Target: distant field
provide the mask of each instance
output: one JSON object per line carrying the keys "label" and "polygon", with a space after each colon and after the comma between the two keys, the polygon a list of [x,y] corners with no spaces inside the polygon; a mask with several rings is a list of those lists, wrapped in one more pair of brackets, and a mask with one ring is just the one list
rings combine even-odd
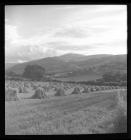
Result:
{"label": "distant field", "polygon": [[82,75],[76,76],[72,76],[65,78],[57,78],[58,80],[67,81],[87,81],[94,80],[98,79],[102,77],[101,75],[97,75],[93,74],[94,75]]}
{"label": "distant field", "polygon": [[[126,123],[127,117],[122,115],[122,110],[118,106],[116,102],[116,94],[119,90],[109,90],[107,91],[101,91],[87,94],[79,95],[74,95],[59,97],[55,97],[41,100],[39,99],[25,99],[17,101],[13,101],[5,102],[5,135],[35,135],[58,134],[84,134],[107,133],[115,133],[126,132]],[[125,93],[124,89],[122,92]]]}

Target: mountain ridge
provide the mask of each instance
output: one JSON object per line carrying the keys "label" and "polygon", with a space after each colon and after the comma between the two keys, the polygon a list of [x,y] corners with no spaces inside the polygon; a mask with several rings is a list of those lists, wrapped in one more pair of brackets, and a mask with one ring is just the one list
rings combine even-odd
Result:
{"label": "mountain ridge", "polygon": [[[117,68],[120,69],[119,66],[121,63],[121,68],[126,70],[127,61],[126,63],[127,56],[126,54],[118,55],[110,55],[106,54],[94,55],[87,56],[85,55],[73,54],[69,53],[71,54],[60,55],[62,56],[49,57],[36,60],[34,60],[18,64],[17,64],[12,67],[8,69],[8,71],[12,71],[16,73],[17,74],[22,74],[26,65],[29,65],[36,64],[41,66],[44,67],[47,73],[66,73],[71,72],[78,71],[79,74],[79,71],[87,70],[88,72],[88,69],[94,67],[94,70],[99,71],[105,70],[106,68],[104,67],[108,67],[110,69],[115,69]],[[102,68],[103,66],[103,70]],[[116,64],[116,67],[115,66]]]}

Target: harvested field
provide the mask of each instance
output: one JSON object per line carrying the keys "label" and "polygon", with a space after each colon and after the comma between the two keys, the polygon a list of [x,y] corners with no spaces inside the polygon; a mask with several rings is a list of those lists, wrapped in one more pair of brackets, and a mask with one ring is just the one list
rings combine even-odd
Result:
{"label": "harvested field", "polygon": [[[77,94],[66,96],[47,98],[41,100],[37,99],[27,99],[16,101],[5,102],[5,135],[38,135],[61,134],[86,134],[109,133],[117,133],[126,132],[126,123],[127,117],[123,111],[119,106],[118,101],[116,98],[116,93],[120,90],[118,89],[114,90],[102,91],[81,95]],[[122,90],[123,93],[126,93],[126,90]]]}
{"label": "harvested field", "polygon": [[5,53],[5,119],[5,135],[53,135],[94,134],[125,133],[127,132],[127,82],[128,77],[127,72],[127,34],[127,15],[126,8],[122,5],[97,5],[70,5],[23,5],[17,8],[17,5],[5,5],[5,43],[4,47]]}

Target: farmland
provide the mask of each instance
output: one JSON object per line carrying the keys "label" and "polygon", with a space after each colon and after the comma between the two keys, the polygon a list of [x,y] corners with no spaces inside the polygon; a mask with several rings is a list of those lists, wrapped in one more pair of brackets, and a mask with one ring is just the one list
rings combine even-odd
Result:
{"label": "farmland", "polygon": [[74,4],[68,5],[59,5],[54,5],[13,5],[7,5],[4,7],[5,11],[5,37],[4,41],[5,59],[4,57],[5,65],[4,64],[5,71],[4,75],[5,83],[5,103],[5,135],[61,135],[100,134],[123,133],[127,133],[127,58],[128,60],[127,53],[127,14],[125,5],[78,5]]}
{"label": "farmland", "polygon": [[[127,110],[126,100],[127,92],[126,87],[110,86],[94,86],[78,84],[74,84],[51,82],[45,82],[17,81],[6,81],[5,85],[7,97],[5,103],[5,135],[38,135],[61,134],[85,134],[118,133],[122,133],[126,132]],[[18,98],[11,97],[7,94],[11,94],[8,89],[10,88],[14,89],[18,89],[15,95]],[[39,95],[38,93],[44,92],[44,96]],[[26,88],[21,90],[24,86]],[[34,94],[38,94],[37,96],[34,96]],[[61,94],[57,94],[60,92]]]}
{"label": "farmland", "polygon": [[67,81],[76,81],[77,82],[82,81],[86,81],[89,80],[87,81],[93,80],[97,80],[95,79],[101,78],[101,75],[97,75],[96,73],[96,75],[94,74],[90,75],[92,74],[88,74],[84,75],[72,76],[69,77],[63,78],[57,78],[58,80]]}

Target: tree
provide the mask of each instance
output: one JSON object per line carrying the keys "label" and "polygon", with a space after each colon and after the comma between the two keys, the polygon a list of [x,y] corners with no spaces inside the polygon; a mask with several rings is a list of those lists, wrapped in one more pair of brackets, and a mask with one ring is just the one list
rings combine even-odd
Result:
{"label": "tree", "polygon": [[103,75],[103,80],[107,82],[115,82],[126,81],[127,79],[127,73],[123,73],[118,71],[119,72],[108,72],[104,74]]}
{"label": "tree", "polygon": [[41,80],[43,77],[45,73],[45,69],[39,65],[27,65],[24,70],[23,75],[23,77],[28,78],[32,80]]}
{"label": "tree", "polygon": [[15,72],[11,71],[6,71],[5,74],[7,76],[17,76],[17,74]]}

